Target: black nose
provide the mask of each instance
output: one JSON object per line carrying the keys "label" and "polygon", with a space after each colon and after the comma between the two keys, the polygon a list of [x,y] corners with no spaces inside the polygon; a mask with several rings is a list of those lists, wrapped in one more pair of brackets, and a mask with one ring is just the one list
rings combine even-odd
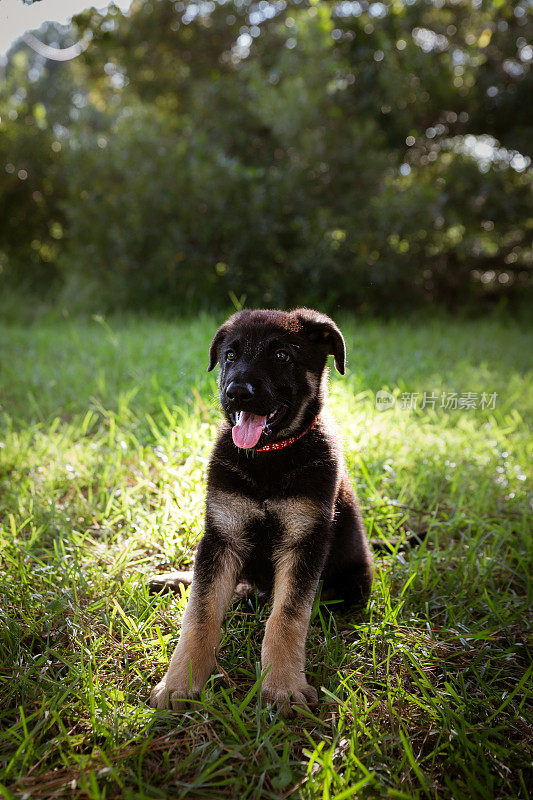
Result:
{"label": "black nose", "polygon": [[253,387],[248,383],[235,381],[231,381],[226,388],[225,392],[228,399],[233,402],[245,402],[251,400],[254,392]]}

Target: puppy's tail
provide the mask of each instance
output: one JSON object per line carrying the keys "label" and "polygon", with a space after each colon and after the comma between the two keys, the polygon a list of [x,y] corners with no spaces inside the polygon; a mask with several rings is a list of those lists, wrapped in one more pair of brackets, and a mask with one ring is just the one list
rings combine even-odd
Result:
{"label": "puppy's tail", "polygon": [[185,588],[192,583],[193,575],[193,570],[181,570],[171,572],[156,574],[152,576],[148,583],[149,593],[154,594],[161,591],[166,592],[173,591],[179,593],[182,587]]}

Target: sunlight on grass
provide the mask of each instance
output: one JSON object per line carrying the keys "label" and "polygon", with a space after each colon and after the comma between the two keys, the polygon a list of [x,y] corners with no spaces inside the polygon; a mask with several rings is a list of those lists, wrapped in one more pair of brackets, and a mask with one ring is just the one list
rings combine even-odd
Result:
{"label": "sunlight on grass", "polygon": [[[321,689],[321,708],[290,724],[259,704],[261,638],[268,610],[252,603],[233,608],[226,621],[217,670],[199,702],[184,715],[151,711],[146,704],[150,686],[159,678],[176,639],[186,596],[148,595],[147,580],[152,571],[190,565],[202,530],[206,469],[218,419],[215,378],[205,371],[207,349],[217,321],[206,316],[191,323],[133,319],[49,322],[35,328],[2,327],[4,351],[0,434],[1,639],[0,783],[17,796],[122,797],[394,797],[527,797],[524,748],[529,722],[525,703],[528,689],[527,611],[530,606],[530,487],[526,479],[532,448],[525,421],[531,409],[530,336],[498,322],[366,323],[342,322],[350,352],[348,376],[332,378],[331,402],[371,539],[395,541],[391,554],[377,560],[374,590],[367,610],[355,616],[341,616],[317,601],[308,642],[308,671],[311,682]],[[497,392],[494,409],[401,409],[403,392]],[[385,412],[376,409],[375,392],[387,388],[398,402]],[[403,552],[401,545],[410,534],[430,531],[421,547]]]}

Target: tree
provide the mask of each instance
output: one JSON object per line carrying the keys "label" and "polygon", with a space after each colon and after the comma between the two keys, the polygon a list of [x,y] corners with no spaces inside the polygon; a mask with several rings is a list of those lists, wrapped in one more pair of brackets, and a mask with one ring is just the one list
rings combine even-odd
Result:
{"label": "tree", "polygon": [[[15,86],[26,80],[25,108],[47,120],[30,129],[17,118],[0,130],[13,147],[35,156],[35,175],[41,168],[51,189],[41,220],[28,214],[28,193],[14,203],[22,228],[29,218],[39,231],[31,240],[42,242],[48,224],[49,271],[60,270],[73,296],[88,292],[116,306],[172,303],[187,308],[223,304],[231,291],[253,304],[284,305],[307,303],[384,309],[438,298],[453,308],[466,300],[515,292],[528,282],[531,268],[531,230],[528,226],[530,179],[528,169],[531,75],[524,2],[350,2],[180,2],[135,0],[128,16],[112,6],[105,14],[91,9],[76,17],[70,36],[91,36],[91,46],[75,61],[57,68],[45,65],[36,81],[29,80],[30,64],[17,66],[17,52],[10,54],[7,90],[0,101],[3,108],[18,102]],[[6,262],[24,264],[26,249],[18,223],[1,231]],[[14,204],[8,191],[0,196]]]}

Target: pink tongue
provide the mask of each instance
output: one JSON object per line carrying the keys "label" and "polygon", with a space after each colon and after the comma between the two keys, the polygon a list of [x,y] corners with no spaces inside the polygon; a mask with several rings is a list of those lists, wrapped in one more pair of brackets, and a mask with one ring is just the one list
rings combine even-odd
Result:
{"label": "pink tongue", "polygon": [[266,424],[266,416],[261,416],[246,412],[240,412],[238,419],[238,423],[232,428],[232,436],[234,444],[240,448],[253,448],[257,443]]}

